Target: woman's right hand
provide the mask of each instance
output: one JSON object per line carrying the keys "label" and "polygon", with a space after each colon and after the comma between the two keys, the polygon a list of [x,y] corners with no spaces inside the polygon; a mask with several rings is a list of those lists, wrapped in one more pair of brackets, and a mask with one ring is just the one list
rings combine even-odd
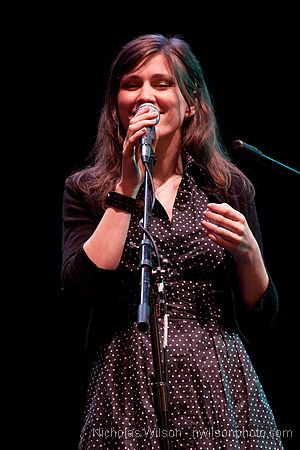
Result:
{"label": "woman's right hand", "polygon": [[[146,132],[146,127],[153,127],[157,122],[157,113],[152,111],[147,107],[136,113],[130,120],[126,136],[123,143],[122,162],[121,177],[116,187],[117,191],[129,196],[136,197],[138,191],[144,180],[145,172],[144,164],[141,159],[140,142],[142,137]],[[152,148],[154,152],[159,136],[157,130],[155,132]]]}

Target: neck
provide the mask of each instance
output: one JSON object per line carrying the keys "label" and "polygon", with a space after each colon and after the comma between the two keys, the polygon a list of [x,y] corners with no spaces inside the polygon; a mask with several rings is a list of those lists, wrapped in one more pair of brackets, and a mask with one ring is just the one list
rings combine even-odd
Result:
{"label": "neck", "polygon": [[175,175],[182,175],[182,159],[180,150],[173,152],[169,149],[165,152],[158,152],[157,157],[157,161],[154,167],[153,174],[154,172],[154,178],[158,186],[162,184]]}

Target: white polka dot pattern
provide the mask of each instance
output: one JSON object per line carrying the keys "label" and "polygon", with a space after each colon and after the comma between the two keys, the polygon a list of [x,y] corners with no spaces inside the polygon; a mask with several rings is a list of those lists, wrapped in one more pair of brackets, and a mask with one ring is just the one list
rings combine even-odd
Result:
{"label": "white polka dot pattern", "polygon": [[[232,325],[226,318],[229,307],[221,285],[226,265],[226,252],[208,239],[201,225],[202,213],[207,207],[207,197],[198,186],[193,175],[195,168],[191,162],[187,167],[175,201],[171,224],[160,202],[155,202],[151,230],[166,268],[165,282],[169,317],[168,346],[168,373],[170,388],[170,402],[169,406],[171,422],[169,434],[175,449],[281,449],[282,445],[276,436],[276,425],[273,415],[251,362],[239,337]],[[159,434],[153,404],[153,369],[150,334],[138,331],[135,322],[139,290],[138,268],[141,233],[138,224],[140,217],[139,213],[133,216],[121,264],[123,271],[133,275],[136,283],[129,282],[124,289],[124,303],[127,316],[109,345],[99,350],[90,382],[85,419],[80,441],[80,449],[132,449],[159,450]],[[159,319],[160,336],[163,337],[163,322]]]}

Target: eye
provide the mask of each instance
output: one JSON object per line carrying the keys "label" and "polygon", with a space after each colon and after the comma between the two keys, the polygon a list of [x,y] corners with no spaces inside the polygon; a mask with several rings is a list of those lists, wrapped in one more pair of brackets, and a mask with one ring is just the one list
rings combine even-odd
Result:
{"label": "eye", "polygon": [[173,86],[175,84],[172,81],[168,80],[160,80],[155,83],[155,87],[161,89],[167,89]]}
{"label": "eye", "polygon": [[137,83],[131,82],[127,82],[129,83],[124,83],[121,87],[121,88],[129,90],[134,90],[138,88],[139,87]]}
{"label": "eye", "polygon": [[125,77],[125,78],[121,80],[120,87],[120,89],[129,90],[135,90],[139,88],[141,84],[141,81],[136,77]]}

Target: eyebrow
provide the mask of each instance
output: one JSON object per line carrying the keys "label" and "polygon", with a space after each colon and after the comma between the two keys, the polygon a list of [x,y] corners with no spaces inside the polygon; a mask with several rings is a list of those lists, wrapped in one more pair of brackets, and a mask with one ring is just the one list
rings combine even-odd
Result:
{"label": "eyebrow", "polygon": [[[154,80],[159,79],[166,79],[174,82],[174,77],[166,73],[158,73],[157,74],[153,74],[150,78]],[[132,74],[127,74],[129,75],[125,75],[120,79],[123,81],[132,81],[130,80],[136,81],[140,80],[142,77]]]}

